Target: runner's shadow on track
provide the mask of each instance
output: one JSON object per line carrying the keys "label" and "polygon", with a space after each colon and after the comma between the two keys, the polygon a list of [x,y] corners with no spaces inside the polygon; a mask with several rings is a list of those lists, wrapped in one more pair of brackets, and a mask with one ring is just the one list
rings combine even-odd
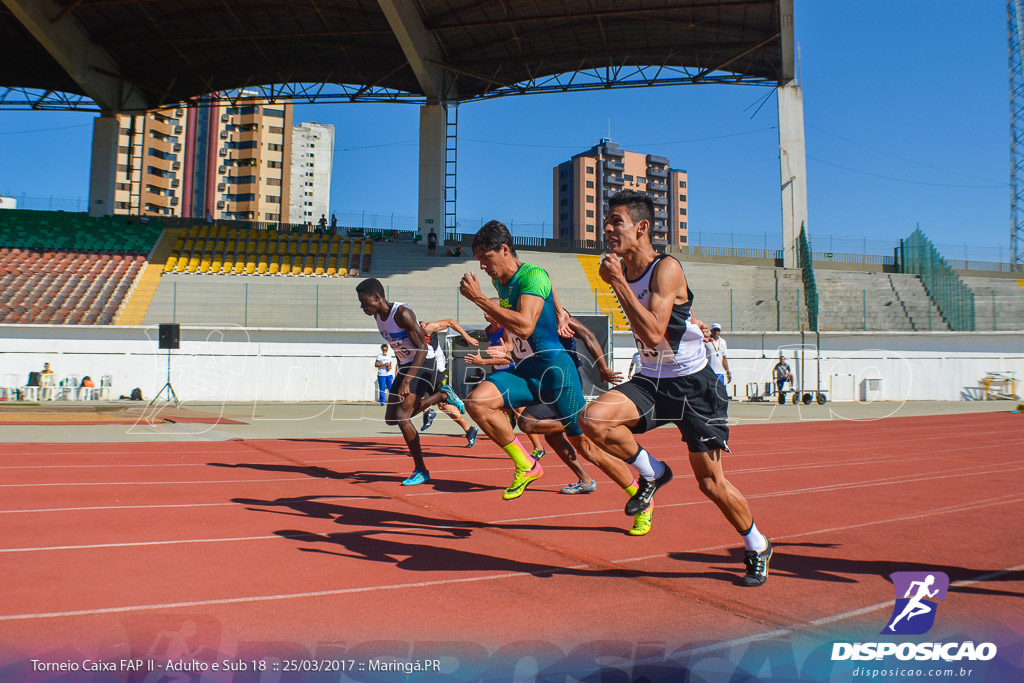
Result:
{"label": "runner's shadow on track", "polygon": [[[270,500],[237,498],[232,501],[255,511],[323,519],[334,519],[336,524],[357,527],[373,527],[384,530],[392,529],[434,531],[448,529],[482,529],[524,531],[586,531],[611,532],[620,535],[624,533],[622,528],[569,525],[558,525],[527,523],[491,523],[472,520],[447,519],[391,510],[384,510],[319,500],[328,496],[305,496]],[[301,536],[305,532],[288,532]],[[281,508],[286,511],[265,508]]]}
{"label": "runner's shadow on track", "polygon": [[[391,454],[409,456],[408,449],[403,443],[399,445],[382,445],[376,442],[368,441],[358,441],[343,439],[282,439],[282,441],[327,443],[336,445],[343,450],[368,451],[375,453],[385,452]],[[423,453],[427,458],[433,457],[444,457],[451,458],[508,460],[504,454],[473,454],[471,449],[465,449],[466,440],[464,435],[433,434],[429,436],[458,442],[460,450],[471,451],[464,453],[456,453],[446,452],[442,454]],[[422,447],[427,450],[432,446],[449,447],[445,444],[435,444],[433,437],[430,444],[424,443],[421,437]]]}
{"label": "runner's shadow on track", "polygon": [[[343,551],[311,547],[298,548],[303,552],[331,555],[339,557],[392,564],[401,570],[425,572],[484,571],[503,572],[549,578],[556,574],[581,577],[626,578],[645,576],[645,572],[622,569],[588,569],[527,562],[438,545],[438,541],[459,541],[468,539],[472,531],[467,529],[442,530],[422,528],[412,529],[405,528],[392,530],[366,530],[318,535],[299,531],[282,530],[275,533],[283,537],[307,543],[321,543],[342,547]],[[395,535],[412,539],[426,539],[423,543],[394,539]],[[379,534],[387,534],[389,538],[378,538]]]}
{"label": "runner's shadow on track", "polygon": [[221,463],[211,462],[206,465],[217,467],[228,468],[243,468],[261,471],[295,474],[300,474],[314,478],[341,480],[359,484],[380,483],[397,483],[403,480],[406,475],[399,475],[388,472],[362,471],[348,472],[337,472],[323,467],[259,463]]}
{"label": "runner's shadow on track", "polygon": [[[834,557],[785,552],[784,548],[840,549],[842,544],[818,543],[790,543],[776,542],[771,561],[771,573],[798,579],[835,583],[859,583],[862,576],[872,578],[881,577],[888,578],[891,573],[904,571],[919,572],[939,571],[947,574],[950,581],[949,591],[982,595],[1024,598],[1024,592],[1002,590],[986,587],[992,582],[1016,582],[1024,580],[1024,572],[1012,571],[987,579],[984,583],[965,586],[952,586],[954,582],[974,580],[981,576],[992,573],[994,568],[972,568],[948,565],[882,560],[862,560],[845,557]],[[710,564],[721,562],[743,563],[743,552],[741,548],[734,548],[720,553],[669,553],[671,558],[683,561]]]}

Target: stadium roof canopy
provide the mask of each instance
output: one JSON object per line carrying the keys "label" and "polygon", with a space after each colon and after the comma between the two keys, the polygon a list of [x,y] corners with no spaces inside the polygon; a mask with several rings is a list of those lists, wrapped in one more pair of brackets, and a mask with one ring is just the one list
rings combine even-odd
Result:
{"label": "stadium roof canopy", "polygon": [[294,102],[347,101],[461,102],[507,95],[650,85],[721,82],[774,86],[792,79],[792,24],[784,27],[780,15],[792,16],[792,0],[381,0],[0,0],[0,107],[129,110],[149,109],[212,93],[232,99],[249,92]]}

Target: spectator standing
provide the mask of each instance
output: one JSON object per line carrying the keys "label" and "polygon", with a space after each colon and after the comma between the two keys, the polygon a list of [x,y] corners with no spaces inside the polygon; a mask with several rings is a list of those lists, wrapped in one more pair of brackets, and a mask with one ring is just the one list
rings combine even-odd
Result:
{"label": "spectator standing", "polygon": [[428,256],[435,256],[436,254],[437,240],[438,242],[437,236],[433,228],[431,228],[427,236]]}
{"label": "spectator standing", "polygon": [[332,235],[337,235],[337,218],[335,213],[332,214],[330,225],[330,230]]}
{"label": "spectator standing", "polygon": [[780,354],[779,361],[774,367],[773,372],[778,392],[781,394],[787,381],[792,382],[793,380],[793,376],[790,367],[786,361],[786,357]]}
{"label": "spectator standing", "polygon": [[381,406],[386,404],[387,397],[392,387],[393,377],[391,373],[392,362],[389,353],[389,349],[387,344],[381,344],[381,353],[376,357],[375,366],[377,370],[378,394],[378,401]]}
{"label": "spectator standing", "polygon": [[724,385],[732,381],[727,358],[727,343],[721,336],[721,325],[718,323],[713,323],[710,329],[710,338],[705,340],[705,346],[709,362],[719,381]]}
{"label": "spectator standing", "polygon": [[325,234],[327,231],[327,220],[325,214],[322,214],[317,224],[317,228],[316,232],[320,234]]}

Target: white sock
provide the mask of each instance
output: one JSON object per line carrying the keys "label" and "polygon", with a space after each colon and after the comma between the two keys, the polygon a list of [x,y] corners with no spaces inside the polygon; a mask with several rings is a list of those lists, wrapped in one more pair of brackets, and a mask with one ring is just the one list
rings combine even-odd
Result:
{"label": "white sock", "polygon": [[641,446],[638,452],[628,462],[637,472],[642,477],[649,480],[654,480],[663,474],[665,469],[664,464],[654,458]]}
{"label": "white sock", "polygon": [[752,550],[759,553],[763,551],[767,548],[767,539],[757,528],[753,521],[750,528],[745,534],[740,534],[743,538],[744,544],[746,550]]}

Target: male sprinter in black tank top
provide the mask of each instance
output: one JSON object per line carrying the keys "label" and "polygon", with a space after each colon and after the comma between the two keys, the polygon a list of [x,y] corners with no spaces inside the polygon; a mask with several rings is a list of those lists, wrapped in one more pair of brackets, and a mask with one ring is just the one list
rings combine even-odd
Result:
{"label": "male sprinter in black tank top", "polygon": [[[437,372],[437,362],[430,351],[426,335],[415,314],[408,306],[387,301],[383,286],[376,278],[363,280],[356,288],[361,308],[366,315],[374,318],[385,339],[392,346],[399,363],[394,382],[387,398],[385,421],[389,426],[398,425],[407,444],[415,466],[413,473],[401,483],[405,486],[417,485],[429,482],[430,476],[423,459],[418,431],[410,419],[423,410],[443,401],[451,403],[461,412],[465,411],[463,403],[449,386],[443,384],[443,377]],[[392,332],[386,334],[382,327],[393,313],[394,326]]]}
{"label": "male sprinter in black tank top", "polygon": [[639,475],[639,489],[626,506],[626,514],[633,515],[651,505],[655,490],[672,479],[671,470],[636,443],[634,436],[664,424],[676,424],[688,446],[689,461],[701,491],[712,500],[744,539],[746,572],[741,585],[760,586],[767,580],[773,545],[757,529],[744,496],[725,478],[721,461],[722,450],[728,450],[727,399],[717,391],[721,385],[707,364],[702,333],[689,315],[693,298],[678,260],[657,254],[649,238],[655,212],[650,195],[627,189],[611,197],[604,227],[609,249],[602,262],[599,276],[611,285],[632,329],[641,357],[641,370],[628,382],[610,390],[582,410],[578,421],[583,431],[600,449],[631,464]]}

